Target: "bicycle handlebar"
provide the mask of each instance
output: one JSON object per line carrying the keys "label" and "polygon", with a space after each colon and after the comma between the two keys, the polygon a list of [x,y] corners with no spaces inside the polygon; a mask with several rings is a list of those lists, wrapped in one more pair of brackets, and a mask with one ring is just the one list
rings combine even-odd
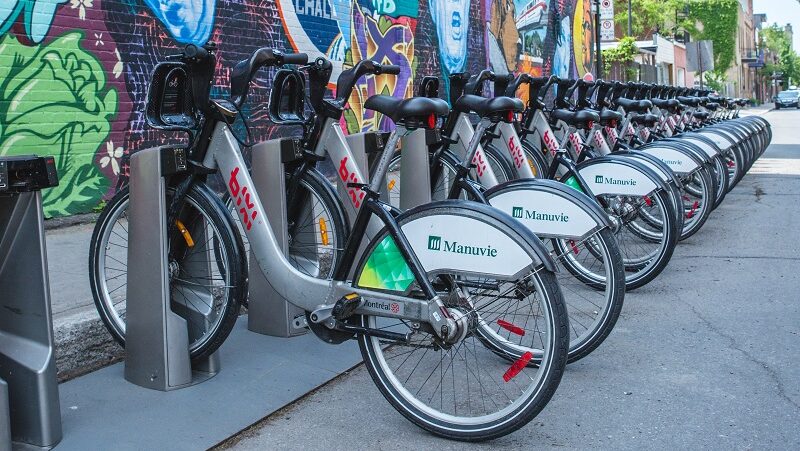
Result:
{"label": "bicycle handlebar", "polygon": [[234,103],[237,107],[241,107],[246,99],[250,83],[256,72],[262,67],[279,66],[286,64],[306,64],[308,61],[308,56],[302,53],[292,54],[284,54],[280,51],[265,47],[257,50],[252,54],[250,58],[239,62],[234,67],[231,73],[230,81],[231,89],[231,97]]}
{"label": "bicycle handlebar", "polygon": [[356,83],[362,76],[370,74],[377,75],[385,74],[392,75],[398,75],[402,69],[396,65],[383,65],[372,60],[361,60],[352,68],[341,72],[337,81],[336,100],[343,105],[349,98]]}

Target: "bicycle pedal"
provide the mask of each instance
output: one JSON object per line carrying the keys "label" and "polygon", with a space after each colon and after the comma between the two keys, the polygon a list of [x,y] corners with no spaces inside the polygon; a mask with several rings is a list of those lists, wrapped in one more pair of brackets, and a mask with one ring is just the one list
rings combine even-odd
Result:
{"label": "bicycle pedal", "polygon": [[361,306],[363,299],[355,293],[351,293],[344,296],[337,301],[332,309],[331,314],[336,320],[341,321],[351,316],[356,309]]}

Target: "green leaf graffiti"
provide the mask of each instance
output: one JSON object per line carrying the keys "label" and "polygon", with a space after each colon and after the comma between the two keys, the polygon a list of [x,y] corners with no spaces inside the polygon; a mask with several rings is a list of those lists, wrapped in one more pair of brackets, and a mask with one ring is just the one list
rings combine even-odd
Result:
{"label": "green leaf graffiti", "polygon": [[54,155],[60,180],[59,186],[43,192],[45,216],[59,216],[89,211],[107,190],[109,181],[100,171],[95,162],[95,153],[108,137],[111,127],[111,121],[117,111],[118,99],[116,90],[106,87],[105,70],[95,56],[80,47],[83,32],[71,32],[59,37],[46,45],[25,46],[10,34],[0,39],[0,155]]}

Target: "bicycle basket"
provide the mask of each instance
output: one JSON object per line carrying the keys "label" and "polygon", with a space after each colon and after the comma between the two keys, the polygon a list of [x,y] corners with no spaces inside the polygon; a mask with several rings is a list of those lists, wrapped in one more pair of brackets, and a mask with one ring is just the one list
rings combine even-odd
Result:
{"label": "bicycle basket", "polygon": [[270,95],[269,104],[269,116],[271,121],[277,124],[295,125],[302,124],[306,121],[304,112],[305,104],[305,78],[299,71],[292,69],[280,69],[276,73]]}
{"label": "bicycle basket", "polygon": [[191,83],[188,66],[180,62],[162,62],[156,66],[151,77],[151,83],[147,96],[146,119],[149,126],[157,129],[183,131],[191,131],[197,127],[196,112],[194,107]]}

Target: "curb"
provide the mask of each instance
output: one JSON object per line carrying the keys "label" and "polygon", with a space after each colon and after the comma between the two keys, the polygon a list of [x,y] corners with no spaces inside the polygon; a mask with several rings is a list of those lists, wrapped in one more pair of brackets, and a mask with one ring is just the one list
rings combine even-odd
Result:
{"label": "curb", "polygon": [[87,213],[85,214],[80,214],[69,216],[52,218],[44,220],[44,230],[51,230],[86,224],[92,223],[96,222],[100,214],[98,213]]}
{"label": "curb", "polygon": [[96,312],[92,310],[63,317],[56,319],[53,325],[54,333],[56,365],[58,381],[63,382],[96,370],[122,360],[125,354],[124,349],[116,343],[106,329]]}

